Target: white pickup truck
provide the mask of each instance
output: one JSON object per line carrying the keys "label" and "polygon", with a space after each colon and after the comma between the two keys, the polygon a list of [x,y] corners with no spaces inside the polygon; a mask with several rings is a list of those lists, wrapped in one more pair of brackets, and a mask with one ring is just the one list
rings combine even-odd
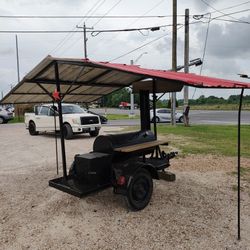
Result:
{"label": "white pickup truck", "polygon": [[[96,115],[90,114],[83,110],[80,106],[72,104],[62,104],[63,124],[63,131],[65,139],[71,139],[74,134],[85,133],[89,133],[91,137],[97,136],[101,127],[100,118]],[[35,113],[25,113],[25,123],[26,127],[29,131],[30,135],[36,135],[40,132],[55,132],[55,118],[56,120],[56,131],[60,131],[59,123],[59,119],[57,111],[57,105],[49,104],[44,104],[42,105],[37,105],[33,108]]]}

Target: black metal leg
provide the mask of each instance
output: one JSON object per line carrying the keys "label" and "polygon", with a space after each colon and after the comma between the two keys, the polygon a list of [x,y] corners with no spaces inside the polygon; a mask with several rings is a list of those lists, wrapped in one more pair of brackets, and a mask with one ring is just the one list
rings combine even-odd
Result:
{"label": "black metal leg", "polygon": [[241,91],[239,107],[238,116],[238,164],[237,169],[238,167],[238,174],[237,172],[238,178],[238,218],[237,216],[238,222],[238,240],[242,239],[241,238],[241,231],[240,216],[241,208],[240,204],[241,200],[240,187],[240,159],[241,153],[240,151],[241,147],[240,142],[241,144],[241,116],[242,102],[244,90],[243,88]]}
{"label": "black metal leg", "polygon": [[[63,171],[63,175],[66,180],[67,178],[67,173],[66,160],[65,145],[65,141],[63,131],[63,123],[62,110],[62,106],[61,99],[59,99],[58,102],[59,121],[60,127],[60,131],[61,145],[62,157]],[[57,92],[61,93],[60,92],[60,83],[58,67],[57,61],[55,64],[55,72],[56,84]]]}

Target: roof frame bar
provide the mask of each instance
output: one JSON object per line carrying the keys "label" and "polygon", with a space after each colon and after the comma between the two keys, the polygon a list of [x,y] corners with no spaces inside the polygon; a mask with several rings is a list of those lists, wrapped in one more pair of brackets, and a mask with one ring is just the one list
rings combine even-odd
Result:
{"label": "roof frame bar", "polygon": [[[113,84],[97,83],[81,82],[83,81],[79,82],[78,81],[73,84],[74,85],[79,85],[83,86],[83,85],[87,86],[91,86],[110,87],[127,87],[127,85],[123,84]],[[32,83],[49,84],[56,84],[56,81],[55,81],[51,79],[36,79],[28,80],[27,78],[26,82]],[[69,85],[73,82],[66,80],[60,80],[60,85]]]}
{"label": "roof frame bar", "polygon": [[[76,93],[72,94],[70,93],[66,95],[74,96],[72,95],[83,96],[102,96],[102,94],[98,94],[82,93]],[[25,95],[23,94],[28,95],[48,95],[48,93],[40,93],[42,92],[35,93],[31,93],[20,92],[16,93],[11,93],[14,95]]]}
{"label": "roof frame bar", "polygon": [[[96,76],[89,81],[88,80],[88,84],[92,84],[91,85],[97,80],[107,74],[111,72],[111,70],[105,70],[107,71],[103,72],[97,76]],[[81,87],[83,86],[78,86],[68,92],[68,94],[71,93],[76,90],[80,88]]]}
{"label": "roof frame bar", "polygon": [[44,68],[37,73],[32,79],[34,79],[41,75],[45,72],[51,67],[54,65],[54,61],[51,62]]}

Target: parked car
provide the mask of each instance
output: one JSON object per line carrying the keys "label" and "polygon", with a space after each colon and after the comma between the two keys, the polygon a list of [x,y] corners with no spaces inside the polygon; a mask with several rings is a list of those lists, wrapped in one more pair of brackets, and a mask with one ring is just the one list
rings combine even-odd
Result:
{"label": "parked car", "polygon": [[[100,118],[96,115],[90,114],[83,110],[80,106],[72,104],[62,104],[63,124],[63,129],[64,135],[66,139],[71,139],[74,134],[85,133],[89,133],[91,137],[97,136],[101,127]],[[30,135],[36,135],[40,132],[54,132],[55,130],[54,120],[56,116],[56,131],[60,130],[59,129],[59,122],[57,110],[57,105],[49,104],[42,105],[36,105],[34,108],[35,113],[25,113],[25,121],[26,127],[29,131]]]}
{"label": "parked car", "polygon": [[0,108],[0,124],[6,123],[12,119],[13,119],[13,113],[8,111],[9,110],[3,109],[5,108]]}
{"label": "parked car", "polygon": [[87,110],[88,113],[99,116],[101,123],[102,124],[107,124],[108,120],[105,116],[101,115],[91,111]]}
{"label": "parked car", "polygon": [[[156,115],[154,119],[154,117],[153,110],[150,110],[150,118],[151,122],[153,122],[155,118],[156,122],[167,122],[171,121],[171,110],[169,109],[163,108],[159,108],[161,109],[156,109]],[[176,121],[179,122],[183,123],[184,121],[183,114],[178,112],[175,113]]]}

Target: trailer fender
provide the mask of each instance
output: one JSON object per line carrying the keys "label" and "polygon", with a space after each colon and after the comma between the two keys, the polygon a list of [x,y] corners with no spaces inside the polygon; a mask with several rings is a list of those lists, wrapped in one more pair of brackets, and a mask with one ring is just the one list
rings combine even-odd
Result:
{"label": "trailer fender", "polygon": [[148,164],[149,165],[145,165],[141,168],[143,168],[150,172],[151,175],[153,179],[155,179],[159,180],[159,177],[158,172],[152,165]]}

